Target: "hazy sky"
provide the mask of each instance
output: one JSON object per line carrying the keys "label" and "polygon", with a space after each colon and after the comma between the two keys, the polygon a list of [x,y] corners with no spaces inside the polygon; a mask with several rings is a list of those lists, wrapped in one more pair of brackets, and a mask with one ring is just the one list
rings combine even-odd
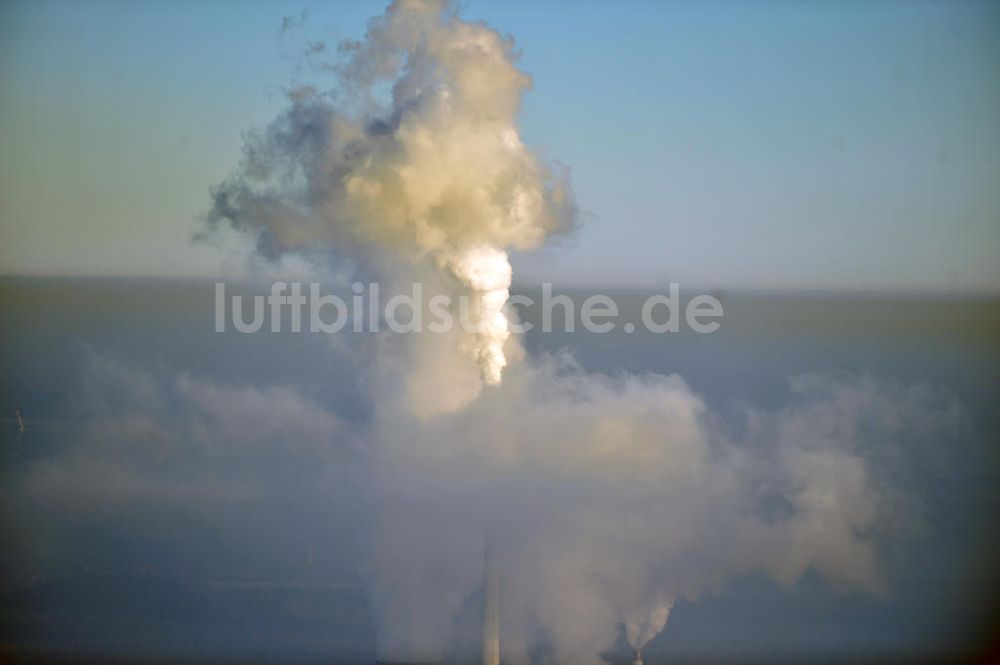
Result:
{"label": "hazy sky", "polygon": [[[729,287],[943,289],[1000,289],[1000,5],[985,3],[548,3],[473,0],[463,12],[516,37],[535,84],[521,115],[526,142],[570,166],[586,224],[572,243],[515,261],[515,279],[598,284],[681,283]],[[307,40],[360,37],[367,18],[384,10],[383,2],[165,3],[7,2],[0,10],[0,273],[214,275],[223,270],[218,253],[189,243],[210,203],[207,191],[237,165],[243,130],[265,124],[283,108],[282,87],[307,77],[298,54]],[[282,17],[303,15],[302,28],[281,36]]]}

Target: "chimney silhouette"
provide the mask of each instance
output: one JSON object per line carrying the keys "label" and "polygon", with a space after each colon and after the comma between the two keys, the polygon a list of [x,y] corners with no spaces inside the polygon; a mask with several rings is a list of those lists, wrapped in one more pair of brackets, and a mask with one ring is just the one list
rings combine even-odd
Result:
{"label": "chimney silhouette", "polygon": [[484,566],[484,601],[482,647],[482,665],[499,665],[498,591],[498,581],[494,564],[491,544],[488,538],[485,545]]}

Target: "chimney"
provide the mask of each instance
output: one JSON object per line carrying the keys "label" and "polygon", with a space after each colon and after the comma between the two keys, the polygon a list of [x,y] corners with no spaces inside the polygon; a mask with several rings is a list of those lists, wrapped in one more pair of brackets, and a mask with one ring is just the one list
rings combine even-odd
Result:
{"label": "chimney", "polygon": [[482,647],[482,665],[499,665],[498,597],[498,582],[493,560],[492,547],[488,538],[485,546],[484,569],[484,601]]}
{"label": "chimney", "polygon": [[640,650],[636,649],[634,655],[634,660],[632,665],[643,665],[643,663]]}

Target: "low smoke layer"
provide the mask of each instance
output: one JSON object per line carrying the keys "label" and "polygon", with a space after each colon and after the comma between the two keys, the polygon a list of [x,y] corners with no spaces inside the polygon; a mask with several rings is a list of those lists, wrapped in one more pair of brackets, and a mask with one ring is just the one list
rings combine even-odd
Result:
{"label": "low smoke layer", "polygon": [[73,562],[99,570],[133,563],[185,578],[300,576],[307,552],[315,552],[315,566],[342,580],[358,570],[368,578],[380,657],[475,662],[479,652],[478,595],[481,589],[484,536],[491,533],[500,584],[500,625],[504,662],[596,663],[621,634],[639,648],[663,629],[672,602],[720,592],[734,577],[763,573],[787,588],[812,569],[838,587],[880,595],[889,591],[884,547],[913,529],[918,515],[896,475],[907,466],[908,448],[931,449],[965,424],[961,408],[925,388],[908,388],[864,378],[803,375],[792,379],[789,403],[772,412],[747,407],[723,419],[677,375],[610,376],[587,373],[566,355],[517,364],[501,384],[464,409],[426,421],[399,405],[379,406],[373,418],[353,424],[304,388],[225,383],[167,370],[143,370],[96,356],[86,370],[72,429],[60,434],[59,452],[30,463],[4,491],[5,509],[20,516],[8,534],[29,568],[60,569]]}
{"label": "low smoke layer", "polygon": [[[2,503],[9,542],[5,574],[58,575],[80,568],[94,572],[146,570],[183,578],[299,575],[309,547],[323,554],[323,567],[353,567],[360,540],[357,515],[364,496],[364,451],[357,428],[298,386],[256,386],[215,380],[165,369],[140,369],[107,356],[90,355],[79,384],[71,385],[72,403],[67,419],[39,434],[42,424],[31,421],[32,458],[7,481]],[[54,449],[43,455],[37,446]]]}

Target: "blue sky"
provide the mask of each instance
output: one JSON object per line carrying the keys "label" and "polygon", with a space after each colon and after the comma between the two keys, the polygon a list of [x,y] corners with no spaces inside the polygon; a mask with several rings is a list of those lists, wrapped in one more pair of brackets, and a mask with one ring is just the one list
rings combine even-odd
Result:
{"label": "blue sky", "polygon": [[[569,242],[516,260],[516,280],[602,285],[659,284],[666,282],[733,288],[815,288],[1000,291],[1000,5],[985,3],[820,3],[500,2],[465,2],[463,13],[515,36],[535,83],[522,112],[525,141],[570,166],[586,226]],[[0,273],[37,274],[216,275],[222,270],[217,253],[189,242],[209,204],[208,189],[238,163],[242,131],[265,123],[282,109],[281,88],[302,75],[298,53],[303,40],[359,37],[367,18],[384,10],[383,2],[162,3],[14,2],[0,8]],[[282,17],[303,13],[308,17],[294,38],[279,35]]]}

